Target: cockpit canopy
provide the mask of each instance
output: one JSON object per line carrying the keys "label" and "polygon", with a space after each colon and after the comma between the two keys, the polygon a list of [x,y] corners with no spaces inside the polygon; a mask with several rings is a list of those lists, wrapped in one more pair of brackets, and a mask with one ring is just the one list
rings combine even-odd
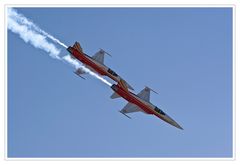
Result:
{"label": "cockpit canopy", "polygon": [[114,76],[118,77],[116,76],[118,76],[113,70],[109,69],[108,68],[108,72]]}
{"label": "cockpit canopy", "polygon": [[165,114],[162,110],[157,107],[155,107],[154,110],[162,115],[166,115]]}

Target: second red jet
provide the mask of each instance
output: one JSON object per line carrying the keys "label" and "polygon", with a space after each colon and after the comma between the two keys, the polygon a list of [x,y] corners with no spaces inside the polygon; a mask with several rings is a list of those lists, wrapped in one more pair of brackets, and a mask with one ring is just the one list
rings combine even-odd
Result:
{"label": "second red jet", "polygon": [[151,103],[150,102],[150,90],[154,91],[148,87],[145,87],[140,93],[136,95],[133,93],[129,91],[128,92],[127,86],[124,81],[120,80],[117,85],[113,84],[111,87],[115,92],[111,97],[112,99],[116,98],[121,97],[128,101],[129,102],[120,112],[129,118],[131,118],[125,114],[127,113],[138,112],[144,112],[145,114],[149,114],[154,115],[166,122],[176,127],[176,128],[183,129],[181,126],[165,113],[159,108]]}
{"label": "second red jet", "polygon": [[[71,52],[71,57],[77,59],[83,63],[87,68],[94,72],[104,76],[107,76],[113,80],[117,82],[121,79],[122,79],[119,75],[108,67],[104,65],[104,55],[105,53],[109,55],[108,53],[103,50],[102,49],[93,56],[91,57],[84,53],[79,43],[77,42],[76,41],[72,48],[70,45],[67,49],[70,54]],[[84,71],[79,68],[75,72],[78,76],[82,77],[81,75],[85,73]],[[132,90],[134,89],[124,80],[123,80],[127,85],[128,88]]]}

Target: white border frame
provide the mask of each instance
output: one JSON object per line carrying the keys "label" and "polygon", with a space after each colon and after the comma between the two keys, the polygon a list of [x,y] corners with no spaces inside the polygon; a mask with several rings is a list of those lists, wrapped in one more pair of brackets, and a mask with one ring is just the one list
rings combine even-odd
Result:
{"label": "white border frame", "polygon": [[[5,13],[4,20],[4,56],[4,86],[5,84],[4,93],[4,118],[5,116],[4,125],[5,123],[4,130],[5,135],[4,144],[4,150],[5,150],[4,154],[5,160],[85,160],[99,160],[103,161],[108,160],[135,160],[133,161],[140,160],[148,161],[154,160],[152,161],[161,160],[216,160],[236,160],[236,123],[236,99],[235,101],[236,93],[235,91],[236,87],[236,82],[235,84],[236,78],[236,6],[233,4],[222,4],[218,5],[210,4],[199,4],[201,5],[195,4],[191,5],[183,4],[171,5],[163,4],[165,5],[142,4],[138,5],[128,4],[126,5],[122,4],[116,5],[100,4],[90,5],[86,4],[80,5],[67,5],[63,4],[59,5],[49,4],[44,5],[42,4],[37,5],[4,5],[4,12]],[[233,158],[173,158],[118,158],[8,158],[7,155],[7,96],[7,59],[7,39],[6,8],[8,7],[37,7],[35,8],[42,7],[54,7],[58,8],[65,7],[75,8],[80,7],[110,7],[110,8],[114,7],[118,8],[119,7],[135,7],[139,8],[146,7],[173,7],[180,8],[184,7],[188,8],[193,7],[209,7],[213,8],[224,7],[231,7],[233,12],[233,18],[232,16],[233,26],[233,48],[232,65],[233,89],[233,117],[232,115],[233,122],[232,126],[233,136],[233,147],[232,145],[233,153]]]}

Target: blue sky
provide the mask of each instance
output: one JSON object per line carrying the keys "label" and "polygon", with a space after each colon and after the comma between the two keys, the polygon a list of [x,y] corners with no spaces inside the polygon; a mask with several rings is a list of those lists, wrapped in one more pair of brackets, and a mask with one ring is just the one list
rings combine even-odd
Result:
{"label": "blue sky", "polygon": [[[80,42],[86,54],[92,55],[101,48],[111,53],[113,57],[105,57],[105,63],[130,83],[137,94],[146,84],[160,93],[159,95],[151,94],[151,101],[179,123],[185,130],[179,130],[153,116],[138,113],[130,114],[133,120],[130,120],[118,112],[127,102],[122,99],[110,100],[112,90],[105,84],[89,75],[84,80],[73,74],[73,68],[57,60],[50,58],[47,53],[23,42],[18,35],[8,31],[8,131],[8,157],[232,157],[232,8],[127,8],[16,8],[18,12],[23,14],[49,33],[59,39],[67,45],[71,45],[76,41]],[[57,45],[61,50],[61,56],[68,54],[63,47]]]}

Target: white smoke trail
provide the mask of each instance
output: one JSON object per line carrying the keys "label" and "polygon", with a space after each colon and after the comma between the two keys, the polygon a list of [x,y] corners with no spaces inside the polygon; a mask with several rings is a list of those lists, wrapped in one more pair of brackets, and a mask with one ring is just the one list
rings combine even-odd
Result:
{"label": "white smoke trail", "polygon": [[10,17],[14,20],[20,24],[25,25],[30,29],[31,29],[42,34],[50,39],[56,43],[57,43],[66,48],[67,48],[67,46],[59,40],[54,37],[46,32],[40,28],[30,20],[26,18],[26,17],[21,14],[19,14],[16,10],[12,8],[8,8],[8,17]]}
{"label": "white smoke trail", "polygon": [[113,85],[105,79],[100,76],[97,74],[93,72],[84,66],[82,65],[76,60],[70,57],[72,56],[68,55],[67,55],[61,58],[63,59],[74,67],[76,68],[74,69],[80,69],[85,72],[91,75],[100,80],[106,84],[110,86]]}
{"label": "white smoke trail", "polygon": [[55,47],[55,45],[47,41],[46,38],[48,38],[66,48],[68,47],[63,43],[57,39],[40,28],[35,24],[31,21],[21,14],[17,13],[16,9],[8,8],[8,29],[17,34],[27,43],[33,44],[32,45],[36,48],[38,48],[46,51],[52,57],[56,59],[62,60],[62,59],[66,61],[77,69],[81,69],[85,72],[93,76],[108,85],[110,86],[113,85],[106,80],[98,75],[79,63],[78,61],[71,58],[70,55],[64,56],[63,58],[59,58],[60,50]]}
{"label": "white smoke trail", "polygon": [[47,41],[45,36],[31,29],[27,26],[24,24],[19,23],[19,21],[15,19],[17,18],[11,16],[11,15],[12,14],[8,15],[8,29],[17,34],[27,43],[33,44],[32,45],[36,48],[38,48],[43,50],[50,54],[51,57],[58,59],[60,59],[60,57],[58,56],[60,52],[52,43],[50,43]]}

